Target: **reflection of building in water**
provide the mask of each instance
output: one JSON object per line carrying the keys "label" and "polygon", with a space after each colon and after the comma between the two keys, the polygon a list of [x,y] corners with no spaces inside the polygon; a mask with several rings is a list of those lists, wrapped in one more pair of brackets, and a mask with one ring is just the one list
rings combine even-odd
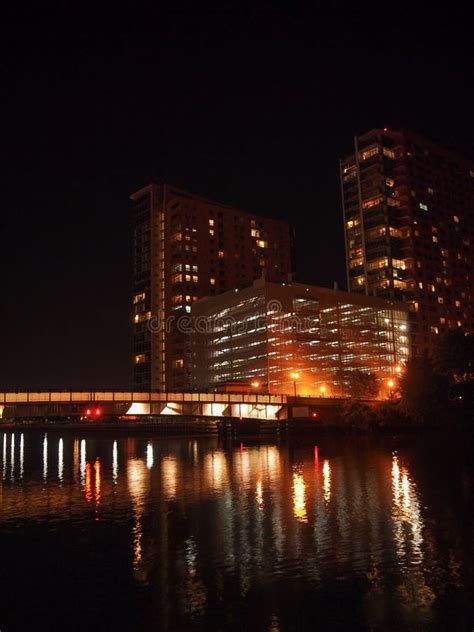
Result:
{"label": "reflection of building in water", "polygon": [[423,558],[422,549],[423,538],[422,534],[423,526],[419,502],[415,485],[410,479],[407,468],[399,466],[398,459],[394,454],[392,462],[392,484],[393,506],[392,515],[393,519],[395,540],[397,547],[397,553],[400,558],[404,558],[409,555],[412,564],[420,564]]}
{"label": "reflection of building in water", "polygon": [[23,479],[24,471],[24,433],[22,433],[20,437],[20,479]]}
{"label": "reflection of building in water", "polygon": [[176,498],[177,490],[177,471],[178,471],[176,458],[173,456],[167,456],[163,458],[161,466],[162,472],[162,483],[163,493],[166,500],[171,500]]}
{"label": "reflection of building in water", "polygon": [[146,581],[147,567],[142,555],[142,541],[143,537],[142,520],[144,509],[145,497],[149,490],[150,479],[145,464],[141,459],[134,458],[127,461],[127,480],[129,493],[131,498],[134,516],[133,537],[133,569],[135,578],[140,581]]}
{"label": "reflection of building in water", "polygon": [[58,479],[62,482],[63,478],[64,468],[64,447],[63,440],[64,439],[60,438],[58,444]]}
{"label": "reflection of building in water", "polygon": [[115,485],[117,484],[118,476],[118,456],[117,441],[115,440],[113,444],[112,457],[112,471],[113,481]]}
{"label": "reflection of building in water", "polygon": [[[176,608],[198,617],[208,601],[222,603],[228,598],[251,593],[268,575],[279,576],[288,572],[319,584],[337,573],[341,576],[354,575],[371,584],[375,595],[384,569],[396,555],[398,591],[409,604],[422,607],[430,604],[430,591],[422,574],[426,548],[422,508],[415,480],[402,460],[381,450],[364,451],[353,446],[346,452],[329,453],[327,448],[263,445],[219,448],[216,441],[174,441],[96,442],[92,439],[75,441],[65,436],[61,443],[54,433],[48,433],[50,483],[43,485],[42,436],[32,457],[27,434],[26,458],[35,458],[35,467],[25,464],[26,485],[18,477],[20,435],[16,436],[15,480],[3,482],[0,520],[88,515],[92,518],[100,511],[104,519],[116,520],[130,535],[131,569],[136,582],[151,584],[160,604],[163,629]],[[10,436],[2,436],[4,466],[10,474],[11,449]],[[51,474],[62,471],[62,484]],[[125,453],[132,447],[136,456],[126,458]],[[83,472],[83,478],[71,476],[71,471]],[[180,584],[178,593],[171,587]]]}
{"label": "reflection of building in water", "polygon": [[331,498],[331,470],[330,465],[328,460],[325,460],[323,466],[323,482],[324,500],[327,504]]}
{"label": "reflection of building in water", "polygon": [[307,522],[307,518],[305,496],[305,492],[306,486],[302,474],[296,471],[293,474],[293,496],[294,514],[297,519],[302,522]]}
{"label": "reflection of building in water", "polygon": [[47,433],[45,433],[43,441],[43,476],[44,480],[46,480],[48,475],[48,442]]}

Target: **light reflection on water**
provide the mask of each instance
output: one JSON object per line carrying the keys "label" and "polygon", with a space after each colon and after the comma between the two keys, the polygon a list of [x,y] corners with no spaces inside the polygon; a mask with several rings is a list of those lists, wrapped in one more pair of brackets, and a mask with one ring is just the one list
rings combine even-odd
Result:
{"label": "light reflection on water", "polygon": [[[252,629],[290,629],[292,603],[308,593],[323,604],[342,604],[340,613],[330,615],[344,618],[344,604],[358,603],[354,621],[391,630],[395,622],[407,625],[438,625],[436,603],[445,596],[447,584],[464,596],[472,593],[472,585],[466,585],[470,561],[462,547],[464,528],[460,521],[450,525],[454,541],[447,543],[437,530],[437,520],[446,521],[445,507],[441,502],[434,481],[423,489],[418,477],[424,478],[430,465],[423,461],[416,474],[410,463],[417,463],[416,450],[409,460],[401,450],[350,440],[308,442],[304,446],[223,444],[216,439],[162,439],[80,436],[30,432],[3,432],[0,529],[10,538],[20,523],[26,538],[29,529],[38,542],[54,524],[68,536],[61,545],[76,550],[80,559],[94,561],[95,541],[84,543],[82,534],[100,528],[102,564],[127,588],[124,594],[94,574],[97,590],[114,596],[114,614],[135,590],[150,590],[149,605],[134,613],[145,623],[158,622],[162,629],[180,629],[192,624],[219,630],[221,616],[230,620],[228,630],[239,622],[239,609],[252,607],[258,615]],[[312,628],[312,607],[303,602],[298,609],[299,629]],[[34,559],[22,560],[26,573],[39,572]],[[66,552],[52,547],[48,554],[53,558]],[[3,563],[5,576],[10,568],[8,559]],[[472,476],[468,464],[462,476]],[[471,495],[462,499],[471,508]],[[445,484],[452,471],[443,472]]]}

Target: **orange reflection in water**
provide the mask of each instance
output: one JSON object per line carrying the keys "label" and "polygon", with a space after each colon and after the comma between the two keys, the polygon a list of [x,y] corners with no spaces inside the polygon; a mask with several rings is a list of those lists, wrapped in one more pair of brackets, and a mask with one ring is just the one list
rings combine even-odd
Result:
{"label": "orange reflection in water", "polygon": [[293,474],[293,512],[296,518],[301,522],[306,522],[308,521],[306,509],[306,497],[305,499],[306,485],[303,477],[300,472],[295,471]]}
{"label": "orange reflection in water", "polygon": [[328,503],[331,498],[331,468],[328,460],[325,460],[323,464],[323,497],[325,502]]}
{"label": "orange reflection in water", "polygon": [[161,465],[163,493],[166,500],[171,500],[176,498],[177,492],[177,479],[178,469],[176,457],[172,456],[168,456],[163,458]]}
{"label": "orange reflection in water", "polygon": [[424,525],[421,515],[421,509],[415,482],[411,478],[407,467],[399,465],[397,454],[393,455],[391,472],[392,480],[392,496],[393,502],[392,517],[394,524],[394,534],[398,557],[405,557],[411,551],[411,563],[418,564],[422,561],[422,551],[423,537],[422,533]]}

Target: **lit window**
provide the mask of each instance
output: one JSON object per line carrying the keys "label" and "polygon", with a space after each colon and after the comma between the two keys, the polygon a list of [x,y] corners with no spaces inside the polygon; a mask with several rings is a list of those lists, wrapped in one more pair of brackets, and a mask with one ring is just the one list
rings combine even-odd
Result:
{"label": "lit window", "polygon": [[138,314],[135,314],[134,319],[134,323],[140,323],[147,320],[151,319],[151,313],[152,312],[149,311]]}
{"label": "lit window", "polygon": [[262,248],[266,248],[267,246],[267,242],[263,240],[257,240],[257,243],[258,247]]}
{"label": "lit window", "polygon": [[363,200],[362,207],[363,209],[367,209],[377,205],[381,203],[383,200],[383,196],[379,195],[368,199],[364,201]]}
{"label": "lit window", "polygon": [[438,303],[440,304],[444,304],[444,298],[442,297],[438,297]]}
{"label": "lit window", "polygon": [[174,360],[174,367],[177,368],[183,368],[184,364],[184,360],[182,359],[176,359],[178,360]]}
{"label": "lit window", "polygon": [[461,321],[457,321],[457,325],[459,328],[462,327],[462,323]]}
{"label": "lit window", "polygon": [[176,233],[174,233],[171,239],[174,242],[181,241],[182,239],[182,233],[178,232]]}
{"label": "lit window", "polygon": [[209,234],[212,238],[213,237],[215,233],[214,229],[209,229]]}
{"label": "lit window", "polygon": [[357,219],[353,219],[355,220],[349,220],[346,225],[347,225],[347,228],[350,229],[359,225],[359,220]]}
{"label": "lit window", "polygon": [[183,275],[181,273],[177,273],[173,275],[171,280],[173,284],[177,283],[182,282]]}
{"label": "lit window", "polygon": [[456,300],[455,303],[456,307],[460,307],[461,306],[461,302],[458,300]]}
{"label": "lit window", "polygon": [[190,282],[191,280],[191,276],[190,274],[186,274],[185,276],[185,280],[186,282]]}
{"label": "lit window", "polygon": [[423,289],[423,284],[424,283],[420,282],[419,281],[418,286],[420,289]]}
{"label": "lit window", "polygon": [[197,283],[198,281],[198,276],[196,275],[192,275],[192,281],[193,283]]}
{"label": "lit window", "polygon": [[438,327],[434,326],[431,326],[430,329],[431,333],[438,334],[439,332]]}
{"label": "lit window", "polygon": [[214,226],[215,222],[214,219],[209,219],[209,226]]}
{"label": "lit window", "polygon": [[434,193],[434,192],[433,188],[429,187],[428,188],[428,193],[431,195],[435,194]]}
{"label": "lit window", "polygon": [[395,186],[394,185],[394,179],[392,178],[387,177],[386,176],[385,181],[386,186],[391,187]]}
{"label": "lit window", "polygon": [[144,301],[145,299],[145,293],[138,293],[140,294],[135,294],[133,298],[133,304],[136,304]]}
{"label": "lit window", "polygon": [[384,147],[383,150],[383,154],[388,157],[392,159],[396,158],[395,157],[395,155],[394,151],[388,148]]}
{"label": "lit window", "polygon": [[453,220],[455,223],[459,223],[460,221],[459,216],[455,215],[453,216]]}
{"label": "lit window", "polygon": [[419,205],[420,209],[425,210],[423,211],[428,211],[428,206],[425,204],[420,202]]}
{"label": "lit window", "polygon": [[437,243],[438,241],[438,237],[435,235],[433,235],[432,238],[433,243]]}
{"label": "lit window", "polygon": [[215,278],[211,277],[210,279],[210,283],[211,285],[215,285],[216,281]]}
{"label": "lit window", "polygon": [[185,301],[187,302],[191,302],[191,295],[186,295],[185,297]]}
{"label": "lit window", "polygon": [[223,250],[219,250],[218,253],[218,258],[220,258],[220,259],[224,258],[224,252]]}
{"label": "lit window", "polygon": [[172,303],[174,304],[178,304],[182,302],[182,296],[181,294],[179,295],[174,295],[171,300]]}
{"label": "lit window", "polygon": [[139,355],[135,355],[135,364],[139,364],[145,362],[145,354],[137,354]]}
{"label": "lit window", "polygon": [[254,237],[259,238],[260,236],[260,231],[254,228],[252,228],[251,231],[251,236]]}
{"label": "lit window", "polygon": [[440,317],[439,321],[441,325],[442,324],[445,324],[446,322],[446,318],[444,317]]}
{"label": "lit window", "polygon": [[362,160],[366,160],[378,154],[379,152],[379,148],[380,147],[376,146],[368,149],[360,153],[360,157]]}

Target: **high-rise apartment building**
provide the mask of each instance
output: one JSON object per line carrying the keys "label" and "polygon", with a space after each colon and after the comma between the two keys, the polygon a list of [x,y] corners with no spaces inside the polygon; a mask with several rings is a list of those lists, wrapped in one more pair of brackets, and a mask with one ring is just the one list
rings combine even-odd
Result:
{"label": "high-rise apartment building", "polygon": [[185,192],[169,185],[150,184],[131,195],[134,223],[133,325],[134,329],[134,388],[145,390],[179,390],[191,387],[191,351],[186,322],[193,301],[205,296],[211,296],[232,289],[244,288],[260,277],[277,282],[287,281],[293,269],[293,240],[291,227],[285,222],[248,213]]}
{"label": "high-rise apartment building", "polygon": [[341,161],[341,182],[346,248],[348,287],[350,291],[403,299],[410,302],[412,349],[415,354],[429,349],[438,334],[450,328],[461,328],[467,332],[474,332],[474,278],[472,249],[474,225],[474,165],[412,133],[375,129],[355,138],[353,154]]}
{"label": "high-rise apartment building", "polygon": [[376,373],[380,381],[381,395],[386,395],[391,388],[386,385],[395,379],[409,355],[408,318],[408,305],[402,302],[296,283],[278,284],[256,280],[252,287],[202,299],[193,306],[193,347],[195,356],[193,378],[194,386],[199,389],[213,387],[226,382],[258,383],[263,390],[273,393],[316,395],[345,395],[352,371]]}

